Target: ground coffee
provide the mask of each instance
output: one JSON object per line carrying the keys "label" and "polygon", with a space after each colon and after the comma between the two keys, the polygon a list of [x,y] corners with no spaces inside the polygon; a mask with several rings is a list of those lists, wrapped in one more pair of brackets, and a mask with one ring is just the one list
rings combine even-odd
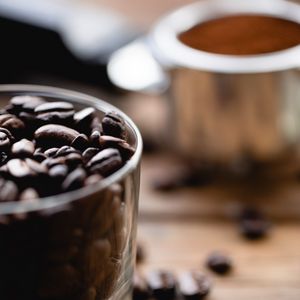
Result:
{"label": "ground coffee", "polygon": [[251,55],[267,53],[283,50],[300,44],[300,24],[284,19],[274,17],[258,15],[235,15],[212,20],[199,24],[187,31],[180,34],[179,39],[185,44],[196,49],[219,54],[238,55]]}

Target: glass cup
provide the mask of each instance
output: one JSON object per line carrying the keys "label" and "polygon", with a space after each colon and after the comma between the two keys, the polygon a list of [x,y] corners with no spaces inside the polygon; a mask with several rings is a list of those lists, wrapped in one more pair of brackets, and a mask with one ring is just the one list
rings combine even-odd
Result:
{"label": "glass cup", "polygon": [[49,87],[25,85],[0,85],[0,103],[5,105],[11,97],[22,94],[45,97],[50,101],[64,101],[71,102],[77,110],[89,106],[94,107],[100,116],[109,111],[116,111],[124,118],[129,136],[129,144],[136,149],[135,153],[127,163],[121,169],[99,182],[77,190],[27,203],[15,202],[0,203],[0,299],[13,300],[77,300],[130,299],[133,270],[135,258],[135,244],[138,203],[140,163],[142,148],[141,136],[135,124],[123,113],[116,108],[96,98],[84,94],[62,89]]}

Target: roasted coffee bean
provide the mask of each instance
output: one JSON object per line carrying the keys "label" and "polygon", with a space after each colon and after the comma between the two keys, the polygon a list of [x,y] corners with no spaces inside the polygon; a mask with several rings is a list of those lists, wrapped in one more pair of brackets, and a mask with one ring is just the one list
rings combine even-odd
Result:
{"label": "roasted coffee bean", "polygon": [[97,174],[92,174],[94,175],[89,175],[91,176],[87,177],[84,183],[85,187],[86,186],[93,184],[98,183],[104,178],[101,175]]}
{"label": "roasted coffee bean", "polygon": [[75,138],[79,135],[79,132],[71,128],[62,125],[54,124],[49,124],[41,127],[36,130],[34,135],[38,145],[44,147],[60,147],[66,145],[70,145]]}
{"label": "roasted coffee bean", "polygon": [[76,149],[83,151],[89,146],[89,144],[88,137],[84,134],[80,134],[72,141],[71,146],[75,148]]}
{"label": "roasted coffee bean", "polygon": [[77,168],[69,174],[63,182],[62,185],[62,189],[65,191],[69,191],[77,189],[83,186],[86,178],[86,172],[81,168]]}
{"label": "roasted coffee bean", "polygon": [[73,147],[69,146],[64,146],[60,148],[57,151],[54,155],[55,159],[56,157],[65,156],[66,156],[73,153],[77,153],[75,154],[81,153]]}
{"label": "roasted coffee bean", "polygon": [[139,274],[136,271],[133,278],[133,300],[148,300],[151,296],[146,280]]}
{"label": "roasted coffee bean", "polygon": [[119,150],[122,157],[123,161],[126,161],[131,158],[135,151],[135,149],[128,144],[125,140],[111,136],[102,135],[99,140],[101,149],[102,148],[108,148],[113,147],[111,148],[116,148]]}
{"label": "roasted coffee bean", "polygon": [[35,112],[37,116],[37,118],[45,122],[50,123],[58,123],[65,122],[72,119],[74,114],[74,108],[72,104],[67,102],[48,102],[38,106],[35,108]]}
{"label": "roasted coffee bean", "polygon": [[43,153],[41,148],[37,148],[34,153],[33,155],[33,159],[39,162],[41,162],[47,158],[47,156]]}
{"label": "roasted coffee bean", "polygon": [[18,178],[30,177],[34,175],[35,174],[24,160],[18,159],[10,159],[6,165],[8,170],[8,171],[13,177]]}
{"label": "roasted coffee bean", "polygon": [[199,300],[203,299],[209,294],[211,287],[211,283],[209,279],[202,273],[198,271],[190,271],[192,272],[187,272],[182,274],[179,278],[179,289],[180,293],[184,299],[189,300]]}
{"label": "roasted coffee bean", "polygon": [[91,148],[87,148],[83,153],[82,156],[84,161],[87,162],[101,150],[99,148],[89,147]]}
{"label": "roasted coffee bean", "polygon": [[230,258],[226,255],[220,252],[214,252],[210,254],[206,262],[207,267],[214,272],[218,274],[222,275],[226,274],[231,271],[232,267],[232,262]]}
{"label": "roasted coffee bean", "polygon": [[8,156],[6,152],[0,152],[0,165],[3,165],[5,162],[6,164],[6,162],[8,158]]}
{"label": "roasted coffee bean", "polygon": [[27,188],[20,194],[19,199],[20,201],[28,203],[36,203],[36,201],[39,197],[39,195],[37,191],[35,189],[31,188]]}
{"label": "roasted coffee bean", "polygon": [[96,112],[94,108],[92,107],[87,107],[89,108],[82,109],[82,110],[75,113],[74,116],[74,121],[76,126],[78,130],[82,131],[86,131],[91,129],[92,122],[95,117]]}
{"label": "roasted coffee bean", "polygon": [[255,240],[260,239],[264,237],[268,234],[269,230],[271,227],[271,223],[266,219],[262,213],[257,210],[253,208],[245,208],[242,212],[239,220],[240,230],[243,236],[250,240]]}
{"label": "roasted coffee bean", "polygon": [[78,153],[71,153],[69,154],[65,157],[65,161],[68,166],[72,169],[75,167],[76,167],[81,164],[82,164],[82,156]]}
{"label": "roasted coffee bean", "polygon": [[3,114],[5,115],[0,115],[0,126],[5,128],[9,130],[14,136],[20,136],[25,127],[25,125],[22,120],[21,120],[15,116],[10,114]]}
{"label": "roasted coffee bean", "polygon": [[99,140],[101,135],[100,131],[96,130],[93,130],[90,136],[90,139],[91,145],[95,147],[99,147],[100,145],[100,140]]}
{"label": "roasted coffee bean", "polygon": [[151,292],[152,297],[158,300],[174,300],[176,296],[176,280],[174,276],[171,272],[158,270],[159,271],[153,271],[147,275],[147,282]]}
{"label": "roasted coffee bean", "polygon": [[35,146],[34,146],[33,142],[30,141],[26,139],[21,139],[21,140],[13,144],[11,150],[13,156],[18,157],[25,157],[32,156],[35,150]]}
{"label": "roasted coffee bean", "polygon": [[0,132],[0,151],[7,150],[9,149],[11,142],[9,138],[5,132],[1,131]]}
{"label": "roasted coffee bean", "polygon": [[68,167],[66,165],[62,164],[59,164],[54,166],[49,170],[49,174],[52,178],[60,180],[66,177],[68,173]]}
{"label": "roasted coffee bean", "polygon": [[102,120],[102,126],[104,135],[108,135],[116,137],[123,139],[126,139],[126,130],[125,123],[121,116],[120,116],[116,113],[112,112],[107,114],[106,114],[104,118]]}
{"label": "roasted coffee bean", "polygon": [[42,165],[46,166],[47,168],[51,168],[57,165],[64,164],[65,164],[65,157],[61,156],[63,157],[51,158],[52,157],[45,159],[42,163]]}
{"label": "roasted coffee bean", "polygon": [[101,151],[97,154],[88,162],[87,167],[90,168],[91,172],[99,173],[104,176],[110,175],[111,174],[122,166],[122,160],[119,152],[117,149],[109,148]]}
{"label": "roasted coffee bean", "polygon": [[3,202],[16,201],[18,196],[18,189],[15,183],[12,181],[1,179],[0,180],[0,201]]}
{"label": "roasted coffee bean", "polygon": [[12,105],[14,107],[25,112],[34,112],[34,110],[35,108],[43,103],[45,103],[45,100],[42,98],[34,96],[16,96],[12,98],[11,98],[10,102]]}
{"label": "roasted coffee bean", "polygon": [[59,149],[60,149],[62,148],[53,147],[55,148],[50,148],[45,151],[44,154],[48,157],[54,157],[57,153]]}
{"label": "roasted coffee bean", "polygon": [[25,161],[26,163],[33,172],[38,175],[46,175],[48,171],[48,167],[47,169],[44,165],[37,162],[36,161],[29,158],[26,158]]}

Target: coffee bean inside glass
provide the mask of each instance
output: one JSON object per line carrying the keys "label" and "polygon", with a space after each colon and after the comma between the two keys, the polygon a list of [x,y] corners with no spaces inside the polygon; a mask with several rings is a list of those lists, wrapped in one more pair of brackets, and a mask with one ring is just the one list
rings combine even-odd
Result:
{"label": "coffee bean inside glass", "polygon": [[195,49],[217,54],[234,55],[253,55],[262,54],[280,51],[296,46],[300,44],[300,24],[289,20],[272,16],[262,15],[254,15],[246,14],[244,15],[233,15],[210,20],[199,24],[184,32],[179,35],[180,41],[189,46]]}

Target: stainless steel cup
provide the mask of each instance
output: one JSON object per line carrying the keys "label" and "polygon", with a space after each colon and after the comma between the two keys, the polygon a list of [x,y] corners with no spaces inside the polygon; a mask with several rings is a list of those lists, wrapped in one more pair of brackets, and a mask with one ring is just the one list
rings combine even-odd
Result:
{"label": "stainless steel cup", "polygon": [[205,0],[181,8],[162,18],[145,39],[137,41],[113,54],[108,69],[110,77],[118,86],[130,90],[152,92],[161,92],[166,90],[170,100],[170,114],[173,122],[170,129],[176,142],[176,147],[182,155],[196,163],[202,161],[225,164],[245,157],[260,161],[274,160],[286,153],[297,152],[300,134],[300,82],[299,78],[300,54],[300,46],[277,52],[259,55],[241,56],[214,54],[190,48],[178,39],[178,35],[199,23],[215,18],[236,14],[262,14],[291,20],[300,23],[300,5],[282,0]]}

